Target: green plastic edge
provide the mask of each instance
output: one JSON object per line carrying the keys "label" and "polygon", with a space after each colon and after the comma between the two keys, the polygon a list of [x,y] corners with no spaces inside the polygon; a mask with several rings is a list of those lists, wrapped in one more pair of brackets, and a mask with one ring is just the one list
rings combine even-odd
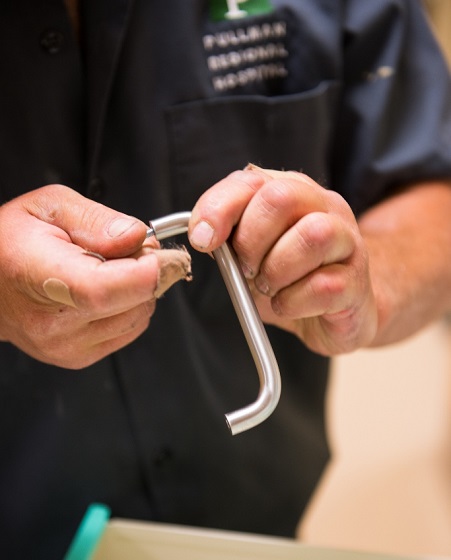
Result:
{"label": "green plastic edge", "polygon": [[68,550],[63,560],[91,560],[96,548],[99,543],[111,514],[110,508],[102,504],[98,504],[94,503],[89,506],[83,518]]}

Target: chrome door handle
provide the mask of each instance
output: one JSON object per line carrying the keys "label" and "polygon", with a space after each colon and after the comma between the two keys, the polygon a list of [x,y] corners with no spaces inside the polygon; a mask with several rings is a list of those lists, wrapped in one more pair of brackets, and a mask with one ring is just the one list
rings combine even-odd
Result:
{"label": "chrome door handle", "polygon": [[[275,409],[279,401],[281,390],[281,382],[279,368],[273,350],[243,274],[234,250],[229,242],[226,242],[212,253],[219,268],[255,363],[259,375],[260,387],[257,399],[252,403],[240,409],[226,414],[226,421],[233,435],[249,429],[263,422]],[[191,212],[180,212],[156,219],[151,221],[148,236],[154,235],[159,240],[187,232]]]}

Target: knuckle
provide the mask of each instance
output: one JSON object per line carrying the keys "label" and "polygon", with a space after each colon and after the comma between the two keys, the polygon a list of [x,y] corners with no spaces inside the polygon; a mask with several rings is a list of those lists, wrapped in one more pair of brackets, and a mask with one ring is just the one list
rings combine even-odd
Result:
{"label": "knuckle", "polygon": [[266,285],[268,294],[273,293],[279,282],[277,281],[286,277],[288,272],[287,265],[283,260],[281,261],[269,258],[268,258],[263,261],[259,271],[259,275],[261,278],[260,282],[264,285]]}
{"label": "knuckle", "polygon": [[103,228],[106,220],[111,218],[109,212],[105,213],[105,208],[92,201],[91,200],[89,204],[85,204],[80,208],[79,219],[79,224],[81,229],[85,229],[88,231],[101,231]]}
{"label": "knuckle", "polygon": [[88,285],[84,284],[75,287],[73,291],[74,300],[79,308],[85,310],[86,313],[93,316],[99,315],[105,312],[111,305],[112,294],[110,290],[100,284],[98,285]]}
{"label": "knuckle", "polygon": [[262,177],[253,173],[248,170],[236,170],[229,174],[227,179],[233,180],[236,184],[240,185],[246,189],[250,189],[254,192],[260,188],[264,181]]}
{"label": "knuckle", "polygon": [[122,329],[121,334],[135,333],[135,336],[139,336],[148,326],[150,322],[150,315],[148,305],[143,304],[134,309],[130,315],[129,320],[123,325]]}
{"label": "knuckle", "polygon": [[212,209],[223,204],[224,200],[224,196],[229,196],[229,193],[231,185],[241,191],[255,193],[261,186],[263,182],[263,178],[244,170],[235,170],[226,177],[222,179],[205,192],[199,199],[202,204],[207,204]]}
{"label": "knuckle", "polygon": [[33,215],[48,223],[53,223],[57,221],[61,215],[65,200],[68,194],[72,190],[68,187],[60,184],[49,184],[25,195],[28,206]]}
{"label": "knuckle", "polygon": [[286,188],[285,183],[275,182],[271,182],[261,189],[259,203],[263,210],[271,215],[278,214],[292,207],[292,203],[290,195],[290,190]]}
{"label": "knuckle", "polygon": [[331,221],[326,214],[320,213],[315,213],[306,216],[295,225],[296,238],[298,243],[303,250],[307,249],[309,250],[321,248],[325,251],[333,242],[335,234],[335,228]]}
{"label": "knuckle", "polygon": [[29,196],[35,198],[37,202],[41,202],[41,196],[46,200],[50,199],[52,201],[64,200],[68,192],[72,190],[65,185],[59,184],[49,184],[35,190],[33,194],[31,192]]}
{"label": "knuckle", "polygon": [[323,309],[323,313],[332,313],[337,311],[342,307],[343,301],[346,297],[348,284],[344,275],[335,270],[334,271],[329,270],[313,275],[308,287],[310,292],[310,297],[314,298],[321,302],[321,308]]}
{"label": "knuckle", "polygon": [[291,298],[289,296],[286,290],[281,290],[272,300],[272,306],[275,312],[281,317],[294,318],[298,315],[298,309]]}
{"label": "knuckle", "polygon": [[327,190],[327,195],[326,199],[328,208],[332,211],[343,215],[348,218],[350,217],[354,220],[354,214],[348,202],[344,199],[342,195],[335,191],[331,190]]}
{"label": "knuckle", "polygon": [[233,247],[236,253],[239,257],[241,261],[254,268],[256,255],[254,250],[255,246],[255,242],[249,232],[237,231],[234,236],[233,241]]}
{"label": "knuckle", "polygon": [[242,170],[234,170],[229,174],[227,178],[235,181],[240,182],[246,183],[249,180],[247,179],[249,175],[246,171]]}

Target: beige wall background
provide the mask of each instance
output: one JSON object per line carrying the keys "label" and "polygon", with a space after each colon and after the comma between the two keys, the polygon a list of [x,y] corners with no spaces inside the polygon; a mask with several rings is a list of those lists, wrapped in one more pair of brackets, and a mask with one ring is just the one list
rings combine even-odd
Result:
{"label": "beige wall background", "polygon": [[383,350],[363,351],[335,360],[328,402],[328,420],[333,459],[300,527],[301,539],[311,544],[405,555],[451,556],[451,330],[448,321],[441,321],[429,327],[409,341]]}
{"label": "beige wall background", "polygon": [[[328,425],[333,454],[333,459],[299,528],[299,538],[310,544],[404,555],[451,556],[451,319],[444,319],[427,328],[408,341],[380,350],[362,351],[334,360],[328,403]],[[451,0],[425,0],[432,23],[447,55],[451,61]]]}
{"label": "beige wall background", "polygon": [[424,0],[423,2],[430,16],[431,24],[435,30],[438,38],[449,61],[451,61],[451,4],[450,0]]}

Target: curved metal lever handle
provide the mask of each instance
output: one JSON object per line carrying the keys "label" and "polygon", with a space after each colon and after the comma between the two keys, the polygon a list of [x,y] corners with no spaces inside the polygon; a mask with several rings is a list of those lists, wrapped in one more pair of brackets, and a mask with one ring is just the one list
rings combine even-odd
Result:
{"label": "curved metal lever handle", "polygon": [[[234,251],[230,243],[226,242],[212,253],[217,263],[234,307],[258,371],[260,383],[260,390],[256,401],[240,409],[225,415],[227,423],[233,435],[249,429],[264,421],[274,410],[279,400],[281,389],[280,373],[274,353],[242,272]],[[154,235],[159,240],[187,232],[191,212],[179,212],[151,221],[148,236]]]}

